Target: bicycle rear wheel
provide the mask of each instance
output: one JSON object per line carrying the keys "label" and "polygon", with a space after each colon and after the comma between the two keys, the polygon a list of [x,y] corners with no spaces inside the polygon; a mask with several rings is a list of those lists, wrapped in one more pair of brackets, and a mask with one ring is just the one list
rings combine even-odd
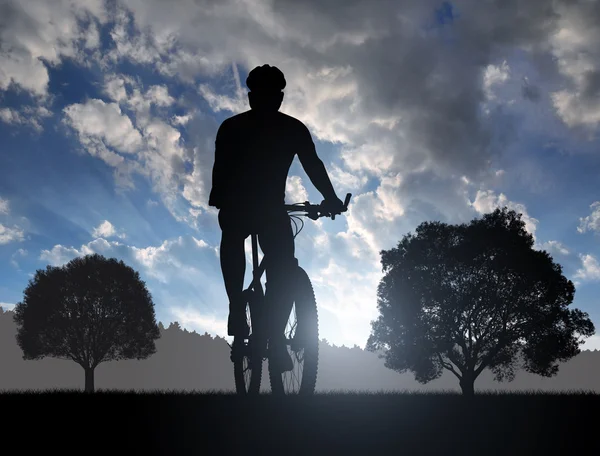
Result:
{"label": "bicycle rear wheel", "polygon": [[234,365],[234,377],[237,395],[255,395],[259,394],[262,377],[263,356],[264,352],[263,343],[256,330],[256,324],[252,326],[252,314],[256,323],[258,319],[259,309],[251,293],[247,293],[246,315],[250,330],[249,338],[235,338],[232,347],[231,359]]}
{"label": "bicycle rear wheel", "polygon": [[314,393],[317,378],[319,349],[318,330],[318,317],[316,301],[312,285],[307,274],[302,268],[298,266],[296,286],[294,290],[294,302],[285,331],[286,343],[294,364],[292,371],[280,373],[268,363],[271,388],[272,393],[278,395],[309,395]]}

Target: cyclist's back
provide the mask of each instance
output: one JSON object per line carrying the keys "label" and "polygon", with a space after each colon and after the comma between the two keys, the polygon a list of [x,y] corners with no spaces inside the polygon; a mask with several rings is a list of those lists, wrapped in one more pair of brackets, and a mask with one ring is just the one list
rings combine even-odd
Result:
{"label": "cyclist's back", "polygon": [[315,147],[308,130],[301,121],[278,111],[272,112],[264,112],[249,110],[225,120],[219,129],[216,142],[217,154],[213,175],[213,188],[211,194],[211,202],[223,209],[235,206],[244,205],[253,212],[261,212],[275,210],[281,208],[285,201],[285,192],[288,173],[296,153],[300,156]]}

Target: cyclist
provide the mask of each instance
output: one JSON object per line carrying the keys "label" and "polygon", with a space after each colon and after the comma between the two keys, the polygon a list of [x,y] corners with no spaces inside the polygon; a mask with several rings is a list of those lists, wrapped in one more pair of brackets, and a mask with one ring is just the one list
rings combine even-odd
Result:
{"label": "cyclist", "polygon": [[246,261],[244,241],[252,233],[257,233],[260,246],[268,261],[265,269],[267,281],[265,297],[268,307],[273,301],[278,312],[269,315],[270,355],[282,372],[292,370],[293,364],[284,342],[284,330],[294,300],[289,294],[290,284],[289,280],[297,266],[294,249],[294,238],[290,219],[284,207],[287,176],[293,159],[297,155],[310,180],[324,198],[322,205],[328,213],[339,214],[343,209],[343,202],[337,197],[323,163],[317,155],[309,130],[302,122],[279,111],[283,98],[286,81],[282,72],[274,66],[263,65],[252,69],[246,80],[250,110],[233,116],[223,121],[218,130],[215,143],[215,156],[209,205],[219,209],[218,219],[222,234],[220,249],[221,268],[229,301],[228,335],[246,337],[249,332],[242,295]]}

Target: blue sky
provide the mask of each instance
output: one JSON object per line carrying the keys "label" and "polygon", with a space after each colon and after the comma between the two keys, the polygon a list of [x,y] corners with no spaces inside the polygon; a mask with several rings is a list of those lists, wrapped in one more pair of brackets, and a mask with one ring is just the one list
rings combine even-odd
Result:
{"label": "blue sky", "polygon": [[[584,6],[557,5],[556,18],[542,17],[535,1],[497,11],[473,1],[441,2],[382,2],[378,10],[350,2],[326,6],[320,3],[210,2],[202,7],[191,1],[159,2],[85,0],[76,6],[62,0],[49,5],[40,0],[24,4],[6,0],[2,5],[17,19],[0,25],[4,45],[0,53],[0,302],[7,308],[19,301],[32,273],[48,264],[61,265],[78,255],[95,252],[119,258],[139,271],[154,297],[158,319],[166,323],[176,320],[189,329],[225,335],[228,306],[219,269],[217,212],[207,206],[215,131],[224,119],[248,108],[244,81],[250,68],[268,62],[284,70],[288,84],[282,110],[306,123],[341,198],[349,191],[354,195],[349,214],[335,220],[307,221],[297,240],[297,257],[312,278],[320,308],[321,336],[336,344],[364,346],[376,313],[376,286],[380,277],[378,251],[391,246],[424,220],[467,221],[504,203],[522,212],[538,248],[548,249],[578,287],[574,305],[587,312],[598,327],[600,318],[596,297],[600,289],[600,213],[598,132],[600,107],[593,82],[599,72],[598,26]],[[288,202],[322,200],[296,161],[289,173]],[[596,335],[585,346],[600,348]]]}

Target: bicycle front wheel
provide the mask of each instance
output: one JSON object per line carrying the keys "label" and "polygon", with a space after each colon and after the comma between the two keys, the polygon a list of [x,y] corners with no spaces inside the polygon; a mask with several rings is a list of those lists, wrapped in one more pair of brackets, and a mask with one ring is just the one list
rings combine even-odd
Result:
{"label": "bicycle front wheel", "polygon": [[269,362],[269,375],[272,393],[278,395],[309,395],[314,393],[317,378],[319,349],[318,330],[318,317],[316,301],[312,285],[307,274],[302,268],[298,267],[296,286],[294,290],[294,302],[285,331],[286,344],[294,365],[293,370],[281,373],[271,367],[271,363]]}
{"label": "bicycle front wheel", "polygon": [[[248,294],[249,298],[246,305],[246,314],[248,323],[250,327],[250,336],[246,339],[236,338],[233,343],[231,358],[234,366],[234,377],[237,395],[259,395],[262,376],[262,365],[264,350],[262,341],[263,337],[260,337],[260,331],[256,331],[259,315],[259,309],[251,294]],[[254,315],[254,326],[252,319]]]}

